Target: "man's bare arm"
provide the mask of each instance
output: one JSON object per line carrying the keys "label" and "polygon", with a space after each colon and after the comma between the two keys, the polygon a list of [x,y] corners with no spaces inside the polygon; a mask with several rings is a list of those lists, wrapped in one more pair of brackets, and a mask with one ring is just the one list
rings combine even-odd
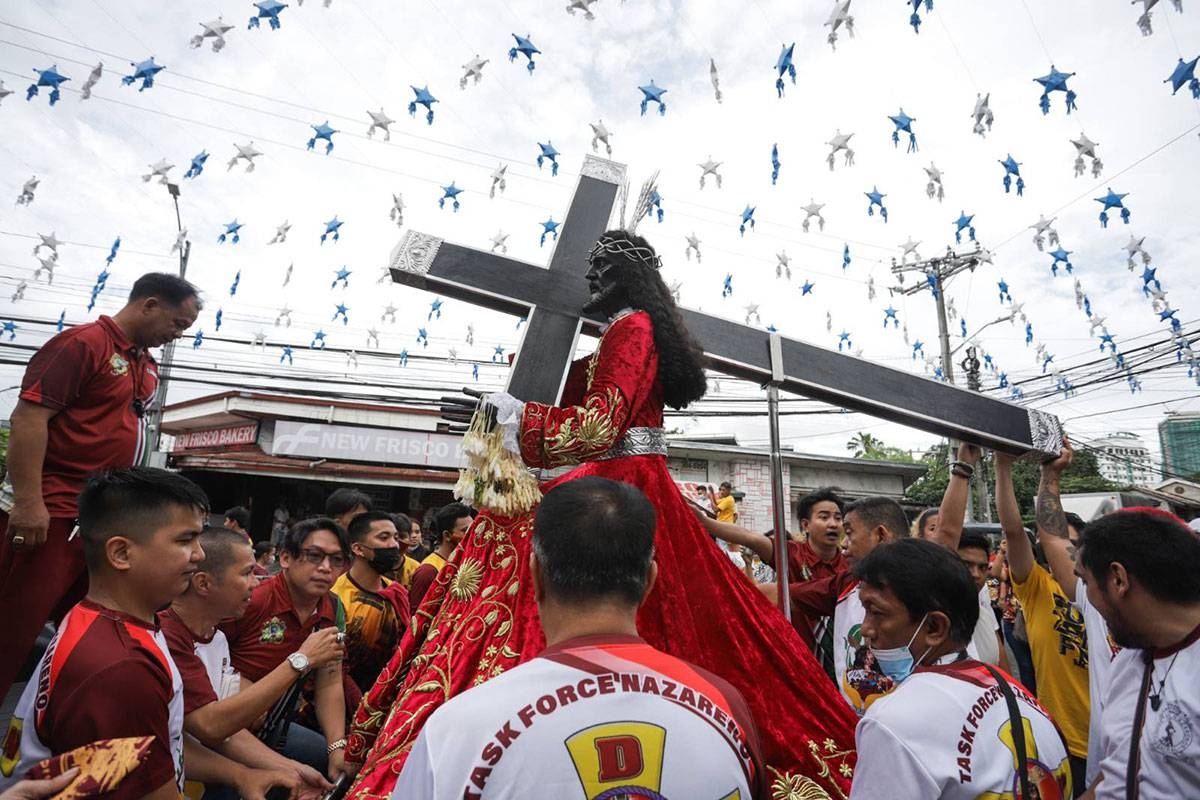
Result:
{"label": "man's bare arm", "polygon": [[[956,476],[952,468],[948,484],[941,503],[937,528],[930,538],[934,542],[942,545],[953,551],[957,551],[959,540],[962,533],[971,483],[970,479]],[[957,459],[975,468],[980,460],[980,450],[976,447],[964,442],[958,448]]]}
{"label": "man's bare arm", "polygon": [[1025,533],[1013,485],[1011,466],[1014,458],[998,451],[995,455],[996,479],[996,502],[1000,525],[1005,537],[1011,581],[1022,584],[1032,571],[1035,562],[1032,545]]}
{"label": "man's bare arm", "polygon": [[772,538],[764,535],[755,533],[735,524],[721,522],[701,514],[696,514],[701,524],[709,534],[723,541],[736,545],[746,547],[756,554],[764,563],[773,564],[774,548]]}
{"label": "man's bare arm", "polygon": [[1072,461],[1073,451],[1068,440],[1064,436],[1062,453],[1055,460],[1043,464],[1036,502],[1035,517],[1038,537],[1054,577],[1069,600],[1074,601],[1076,584],[1074,547],[1069,540],[1068,523],[1061,503],[1060,490],[1060,475]]}
{"label": "man's bare arm", "polygon": [[7,461],[8,475],[14,490],[14,507],[10,513],[7,533],[9,537],[22,537],[24,541],[16,546],[26,548],[38,546],[45,542],[50,518],[42,496],[42,475],[48,439],[48,423],[58,411],[22,399],[18,401],[11,415],[11,427]]}

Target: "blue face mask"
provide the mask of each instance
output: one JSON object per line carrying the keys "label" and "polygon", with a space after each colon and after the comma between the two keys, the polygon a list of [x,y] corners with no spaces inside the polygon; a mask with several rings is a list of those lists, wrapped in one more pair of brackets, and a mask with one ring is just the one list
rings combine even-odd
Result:
{"label": "blue face mask", "polygon": [[[910,648],[917,635],[927,620],[927,614],[920,622],[905,646],[883,649],[871,648],[871,652],[880,671],[898,684],[910,676],[919,660],[913,657]],[[921,656],[921,660],[928,654],[929,649]]]}

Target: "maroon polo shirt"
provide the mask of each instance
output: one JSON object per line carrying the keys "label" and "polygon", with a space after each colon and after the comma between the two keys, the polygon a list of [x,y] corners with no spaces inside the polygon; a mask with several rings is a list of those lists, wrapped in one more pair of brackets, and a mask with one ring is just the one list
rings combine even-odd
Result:
{"label": "maroon polo shirt", "polygon": [[[789,539],[788,543],[789,573],[789,594],[793,593],[795,585],[823,579],[831,578],[847,570],[847,563],[840,550],[832,561],[824,562],[807,541],[801,542]],[[817,619],[811,619],[801,607],[792,599],[792,624],[803,640],[810,648],[816,646],[813,627]]]}
{"label": "maroon polo shirt", "polygon": [[137,347],[110,317],[103,315],[96,322],[81,324],[65,330],[48,340],[29,361],[21,385],[20,399],[57,411],[48,423],[48,439],[42,474],[42,492],[51,517],[74,517],[77,512],[77,497],[87,474],[110,467],[127,467],[139,461],[146,442],[143,421],[134,411],[134,398],[140,398],[146,409],[151,405],[158,385],[157,363],[145,349]]}

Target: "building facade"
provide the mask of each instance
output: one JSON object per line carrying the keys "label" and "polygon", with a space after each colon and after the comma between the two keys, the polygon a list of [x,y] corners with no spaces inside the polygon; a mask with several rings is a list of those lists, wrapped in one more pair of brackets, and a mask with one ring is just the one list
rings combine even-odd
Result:
{"label": "building facade", "polygon": [[1143,440],[1135,434],[1126,432],[1118,432],[1097,440],[1091,445],[1094,450],[1100,473],[1106,479],[1123,486],[1141,486],[1148,487],[1154,485],[1159,477],[1151,465],[1150,451]]}
{"label": "building facade", "polygon": [[1200,473],[1200,412],[1168,412],[1158,426],[1161,451],[1163,456],[1163,467],[1168,477],[1174,476],[1187,478]]}

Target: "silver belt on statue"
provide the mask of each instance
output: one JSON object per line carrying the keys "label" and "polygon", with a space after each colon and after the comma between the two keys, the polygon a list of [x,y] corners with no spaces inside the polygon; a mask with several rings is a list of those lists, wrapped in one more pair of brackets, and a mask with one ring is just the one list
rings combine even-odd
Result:
{"label": "silver belt on statue", "polygon": [[[593,461],[609,460],[614,458],[649,455],[667,455],[667,445],[665,429],[655,427],[635,427],[627,430],[620,440],[608,450],[600,455],[588,460]],[[566,474],[579,466],[577,463],[553,468],[538,468],[532,470],[539,481],[547,481]]]}

